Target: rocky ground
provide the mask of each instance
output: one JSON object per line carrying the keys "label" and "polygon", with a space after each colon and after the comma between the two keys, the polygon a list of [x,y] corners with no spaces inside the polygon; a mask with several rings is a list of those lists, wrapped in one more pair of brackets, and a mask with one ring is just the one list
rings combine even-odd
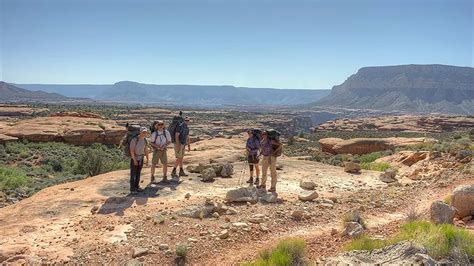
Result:
{"label": "rocky ground", "polygon": [[[128,195],[128,171],[118,171],[48,188],[16,204],[0,209],[0,261],[10,261],[90,263],[141,263],[166,265],[174,263],[176,246],[186,245],[189,249],[187,259],[190,264],[213,265],[230,265],[256,258],[261,250],[286,237],[297,236],[308,240],[307,257],[313,261],[322,261],[326,257],[338,253],[348,239],[341,236],[342,226],[341,218],[348,210],[361,210],[369,223],[369,234],[387,235],[396,231],[398,226],[403,220],[408,208],[416,205],[418,209],[425,210],[434,199],[442,199],[457,185],[463,183],[473,184],[472,173],[465,170],[466,165],[456,164],[440,170],[444,173],[436,178],[417,180],[402,177],[396,182],[387,184],[379,180],[379,172],[361,170],[360,174],[344,173],[344,168],[286,157],[282,157],[279,173],[278,198],[274,203],[230,203],[225,201],[227,191],[246,185],[245,163],[240,161],[244,139],[240,135],[230,139],[220,138],[198,141],[186,158],[186,164],[233,163],[234,172],[231,178],[217,178],[212,182],[202,182],[198,174],[191,174],[179,183],[149,185],[149,168],[144,169],[142,184],[146,189],[144,193],[136,196]],[[318,197],[312,201],[303,202],[298,197],[312,192],[299,187],[301,180],[314,181]],[[199,214],[196,218],[186,217],[182,213],[200,212],[210,206],[215,212],[208,217]],[[464,226],[472,230],[474,225],[468,222]]]}

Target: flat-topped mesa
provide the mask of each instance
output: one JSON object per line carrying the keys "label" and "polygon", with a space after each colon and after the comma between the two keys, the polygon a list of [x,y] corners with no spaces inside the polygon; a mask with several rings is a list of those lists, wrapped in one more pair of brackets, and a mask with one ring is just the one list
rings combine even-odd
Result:
{"label": "flat-topped mesa", "polygon": [[324,138],[319,140],[319,144],[320,144],[323,152],[327,152],[335,154],[358,154],[358,155],[387,150],[393,150],[398,147],[403,147],[421,144],[434,143],[438,141],[431,138],[413,138],[393,137],[391,138],[358,138],[350,139],[346,140],[338,138]]}
{"label": "flat-topped mesa", "polygon": [[70,116],[55,116],[51,117],[40,117],[32,119],[21,120],[13,123],[0,121],[0,134],[24,140],[35,142],[51,142],[49,141],[63,142],[78,145],[89,145],[94,143],[113,144],[119,144],[125,133],[125,128],[119,125],[114,121],[95,118],[90,118]]}

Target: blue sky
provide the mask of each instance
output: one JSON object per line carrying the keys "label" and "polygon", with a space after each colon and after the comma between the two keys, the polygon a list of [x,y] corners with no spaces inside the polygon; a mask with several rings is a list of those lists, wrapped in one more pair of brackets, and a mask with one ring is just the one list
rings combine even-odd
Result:
{"label": "blue sky", "polygon": [[253,87],[326,89],[341,83],[358,69],[365,66],[408,64],[446,64],[462,66],[473,66],[474,9],[472,0],[360,0],[281,1],[241,0],[188,1],[178,0],[162,1],[122,0],[0,0],[1,4],[1,79],[9,82],[22,83],[107,84],[123,80],[160,84],[223,84]]}

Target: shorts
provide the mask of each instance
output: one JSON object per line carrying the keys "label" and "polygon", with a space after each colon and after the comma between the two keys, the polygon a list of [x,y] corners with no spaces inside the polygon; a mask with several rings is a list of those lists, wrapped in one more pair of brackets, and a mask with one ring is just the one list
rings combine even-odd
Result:
{"label": "shorts", "polygon": [[259,163],[259,159],[258,155],[248,155],[248,158],[247,159],[249,164],[257,164]]}
{"label": "shorts", "polygon": [[153,149],[153,153],[152,164],[158,164],[158,163],[160,160],[163,165],[167,164],[167,151],[165,150],[161,150]]}
{"label": "shorts", "polygon": [[182,144],[179,146],[181,146],[179,150],[178,149],[177,145],[175,143],[174,145],[175,157],[178,158],[183,158],[185,154],[185,151],[186,145]]}

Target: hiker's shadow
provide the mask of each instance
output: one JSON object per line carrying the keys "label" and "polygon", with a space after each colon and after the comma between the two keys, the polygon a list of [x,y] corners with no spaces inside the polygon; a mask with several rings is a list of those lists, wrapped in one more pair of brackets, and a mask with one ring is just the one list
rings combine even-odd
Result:
{"label": "hiker's shadow", "polygon": [[161,195],[158,193],[168,187],[170,191],[163,191],[161,194],[167,194],[171,193],[176,190],[176,187],[183,181],[176,181],[174,180],[167,183],[161,182],[154,184],[149,184],[142,192],[138,193],[130,193],[125,196],[112,196],[106,199],[106,200],[100,208],[98,214],[114,214],[118,216],[123,216],[126,209],[132,207],[134,203],[138,206],[145,205],[148,201],[149,198],[155,198]]}

